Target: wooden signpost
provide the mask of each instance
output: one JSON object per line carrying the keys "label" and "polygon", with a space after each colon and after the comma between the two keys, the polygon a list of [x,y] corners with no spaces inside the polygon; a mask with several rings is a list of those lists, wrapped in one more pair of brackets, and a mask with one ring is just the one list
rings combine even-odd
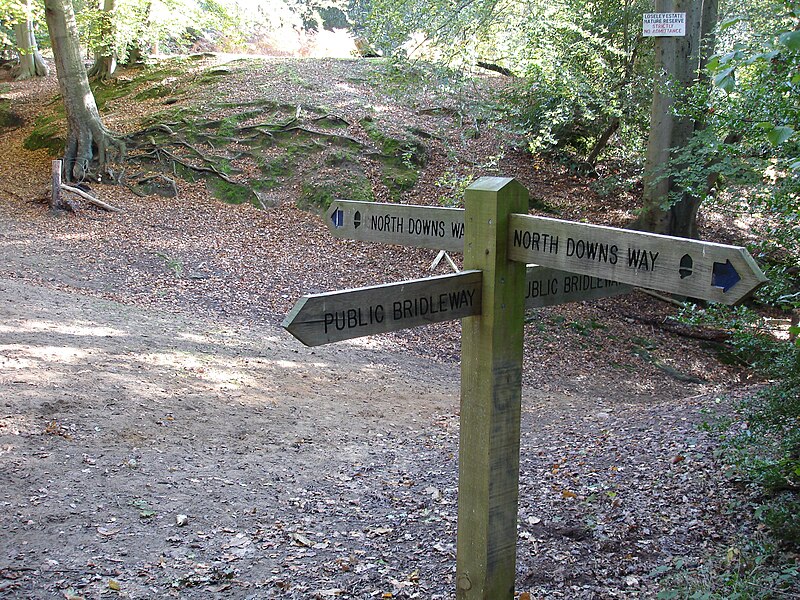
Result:
{"label": "wooden signpost", "polygon": [[481,314],[481,281],[482,275],[480,271],[462,271],[458,273],[391,284],[305,296],[298,301],[283,322],[283,327],[308,347],[439,322]]}
{"label": "wooden signpost", "polygon": [[509,255],[512,260],[532,262],[568,272],[595,276],[644,288],[728,304],[735,304],[764,282],[766,278],[745,248],[713,243],[521,214],[511,216],[508,233]]}
{"label": "wooden signpost", "polygon": [[464,227],[464,209],[339,200],[334,200],[328,210],[326,223],[332,235],[340,238],[460,252],[463,250]]}
{"label": "wooden signpost", "polygon": [[460,600],[512,600],[515,585],[524,308],[624,292],[630,284],[725,303],[738,302],[767,279],[743,248],[529,216],[526,190],[512,178],[480,178],[465,191],[465,210],[336,201],[327,215],[332,232],[339,237],[464,252],[464,271],[456,274],[302,297],[282,325],[308,346],[457,318],[462,318],[461,390],[456,598]]}
{"label": "wooden signpost", "polygon": [[531,309],[614,296],[627,293],[632,290],[632,286],[608,279],[586,275],[580,275],[536,265],[528,265],[526,272],[526,277],[524,297],[526,309]]}
{"label": "wooden signpost", "polygon": [[[481,271],[462,271],[458,273],[388,284],[302,296],[284,320],[282,326],[305,345],[314,346],[434,323],[480,315],[482,292]],[[631,286],[601,278],[574,274],[538,266],[527,266],[523,295],[525,308],[530,309],[622,294],[630,290]]]}

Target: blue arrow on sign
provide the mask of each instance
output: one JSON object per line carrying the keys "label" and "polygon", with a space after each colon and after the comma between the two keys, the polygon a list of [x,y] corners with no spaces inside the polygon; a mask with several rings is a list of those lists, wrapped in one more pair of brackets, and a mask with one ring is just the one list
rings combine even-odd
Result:
{"label": "blue arrow on sign", "polygon": [[727,292],[742,279],[729,259],[727,260],[726,263],[714,262],[713,264],[712,277],[712,286],[720,288],[725,292]]}
{"label": "blue arrow on sign", "polygon": [[342,228],[344,221],[344,212],[340,209],[336,209],[331,215],[331,220],[334,228]]}

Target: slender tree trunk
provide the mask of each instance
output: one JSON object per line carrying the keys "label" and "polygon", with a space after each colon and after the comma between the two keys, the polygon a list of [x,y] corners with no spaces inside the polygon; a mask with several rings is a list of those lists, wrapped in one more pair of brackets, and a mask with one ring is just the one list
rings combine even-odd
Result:
{"label": "slender tree trunk", "polygon": [[[39,76],[42,77],[47,76],[49,71],[38,48],[34,33],[34,25],[31,20],[27,19],[14,25],[14,30],[19,57],[19,65],[16,70],[15,75],[16,79],[21,80]],[[30,8],[30,0],[28,0],[28,8]],[[30,13],[30,9],[26,12]]]}
{"label": "slender tree trunk", "polygon": [[[594,146],[587,157],[586,161],[590,166],[594,168],[599,157],[603,150],[608,146],[609,142],[618,129],[621,123],[620,117],[613,117],[606,129],[597,140]],[[626,61],[622,78],[617,86],[618,96],[617,101],[622,105],[624,105],[623,97],[624,93],[624,89],[628,86],[632,78],[640,46],[640,42],[638,40],[633,43],[632,48]],[[628,9],[626,4],[626,16]],[[628,45],[626,42],[626,49]]]}
{"label": "slender tree trunk", "polygon": [[98,179],[105,176],[114,178],[107,167],[113,154],[124,154],[124,145],[108,131],[101,120],[82,60],[74,11],[71,0],[45,0],[45,14],[52,44],[59,85],[65,106],[67,119],[67,138],[63,165],[65,181],[81,181],[87,179]]}
{"label": "slender tree trunk", "polygon": [[109,79],[117,69],[117,55],[114,48],[113,39],[114,32],[113,25],[113,11],[115,10],[116,0],[104,0],[103,5],[103,11],[101,16],[100,37],[101,35],[100,47],[95,53],[95,63],[89,70],[87,74],[90,78],[105,81]]}
{"label": "slender tree trunk", "polygon": [[601,152],[607,147],[610,140],[614,133],[618,130],[620,123],[620,118],[614,116],[606,129],[597,140],[585,162],[594,167]]}
{"label": "slender tree trunk", "polygon": [[686,12],[686,37],[656,37],[655,60],[656,77],[644,177],[643,210],[636,225],[640,229],[657,233],[687,237],[697,237],[696,217],[702,200],[681,190],[667,173],[681,167],[670,162],[671,149],[685,146],[694,132],[702,128],[702,123],[674,115],[673,107],[676,95],[694,85],[708,83],[701,79],[701,71],[711,51],[709,46],[710,34],[716,22],[718,0],[656,0],[655,12]]}

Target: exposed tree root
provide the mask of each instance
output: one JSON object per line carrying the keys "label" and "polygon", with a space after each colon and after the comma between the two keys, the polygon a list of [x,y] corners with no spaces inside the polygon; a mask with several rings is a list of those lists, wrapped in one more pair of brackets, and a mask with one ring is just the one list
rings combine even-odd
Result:
{"label": "exposed tree root", "polygon": [[116,58],[113,56],[100,56],[96,56],[94,64],[87,70],[87,75],[90,80],[96,80],[102,83],[109,83],[116,79],[112,76],[116,70]]}
{"label": "exposed tree root", "polygon": [[195,165],[162,148],[158,150],[158,151],[174,162],[196,172],[203,173],[210,173],[229,183],[237,183],[229,177],[211,164],[203,165]]}
{"label": "exposed tree root", "polygon": [[[263,165],[266,149],[286,144],[298,147],[308,145],[311,151],[340,146],[364,148],[364,142],[335,129],[350,127],[349,121],[335,115],[297,109],[288,115],[276,113],[273,120],[236,124],[229,119],[195,120],[189,118],[167,119],[163,122],[152,123],[137,132],[126,135],[115,135],[103,128],[85,130],[68,141],[63,170],[65,182],[92,181],[114,179],[138,195],[154,193],[177,196],[177,187],[173,179],[183,169],[208,177],[216,178],[230,185],[247,187],[249,182],[238,180],[229,167],[232,161],[244,158],[257,165]],[[124,162],[153,166],[133,178],[125,177]],[[311,138],[293,141],[295,135]]]}
{"label": "exposed tree root", "polygon": [[362,142],[352,137],[309,129],[301,126],[293,126],[284,129],[285,132],[300,132],[329,139],[346,141],[353,144],[361,146]]}
{"label": "exposed tree root", "polygon": [[100,124],[99,126],[79,128],[71,128],[67,141],[63,161],[63,177],[68,182],[99,181],[105,179],[112,181],[117,180],[111,166],[115,163],[123,163],[126,152],[126,139],[109,131]]}

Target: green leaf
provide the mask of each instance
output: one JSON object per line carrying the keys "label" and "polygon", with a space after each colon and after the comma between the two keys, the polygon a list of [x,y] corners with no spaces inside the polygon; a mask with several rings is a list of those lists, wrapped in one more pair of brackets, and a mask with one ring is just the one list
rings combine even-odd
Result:
{"label": "green leaf", "polygon": [[738,50],[734,50],[736,51],[729,52],[723,55],[718,55],[712,58],[716,58],[719,66],[723,66],[741,58],[742,52]]}
{"label": "green leaf", "polygon": [[731,67],[731,68],[726,69],[714,75],[713,81],[716,86],[722,89],[727,93],[731,93],[735,87],[736,80],[735,79],[735,68]]}
{"label": "green leaf", "polygon": [[788,140],[796,132],[791,127],[785,126],[777,126],[767,133],[767,137],[771,144],[776,147]]}
{"label": "green leaf", "polygon": [[800,30],[796,31],[792,31],[783,33],[779,37],[779,42],[791,50],[800,50]]}
{"label": "green leaf", "polygon": [[738,15],[731,17],[722,21],[719,26],[720,31],[723,31],[736,24],[743,21],[747,20],[744,15]]}
{"label": "green leaf", "polygon": [[719,69],[721,64],[719,55],[715,55],[708,60],[706,67],[709,72],[713,73]]}

